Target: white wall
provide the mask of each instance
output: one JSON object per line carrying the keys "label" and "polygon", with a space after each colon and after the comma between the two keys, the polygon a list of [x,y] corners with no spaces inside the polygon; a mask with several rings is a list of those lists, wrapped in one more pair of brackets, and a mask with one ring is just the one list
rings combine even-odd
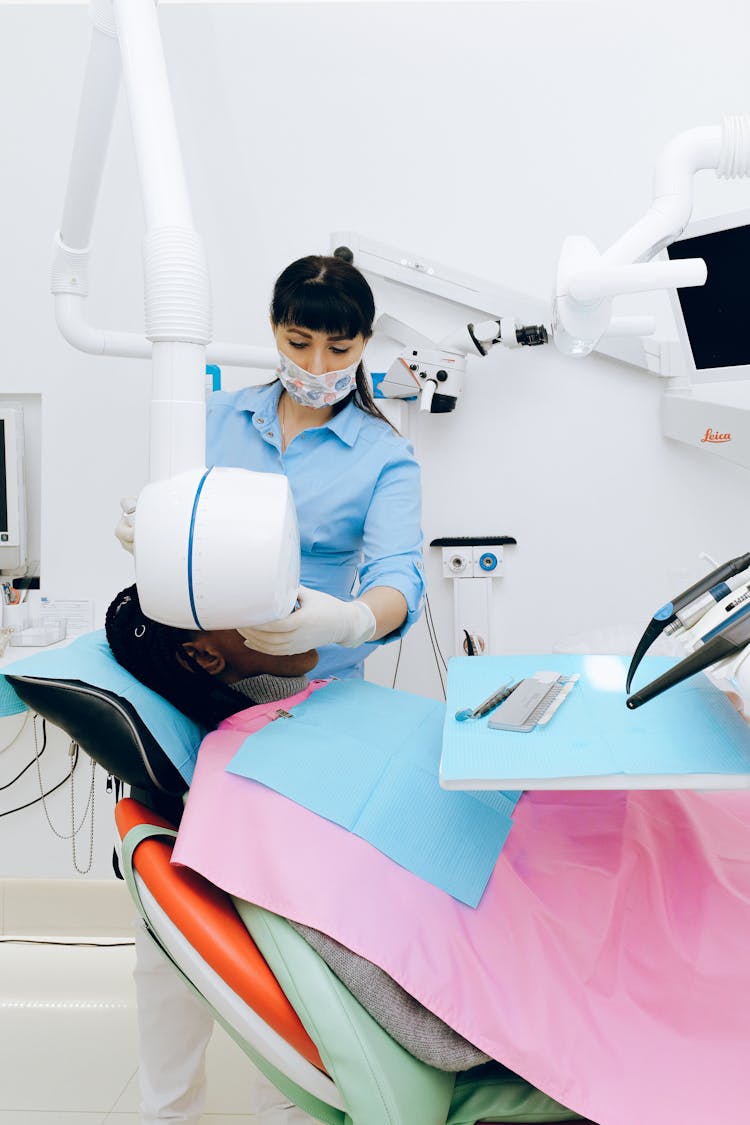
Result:
{"label": "white wall", "polygon": [[[331,230],[351,229],[425,254],[510,287],[548,298],[561,242],[568,233],[587,234],[602,248],[624,231],[648,206],[653,165],[665,142],[682,130],[750,109],[746,55],[750,18],[744,0],[629,6],[576,3],[169,4],[161,20],[198,230],[207,243],[213,285],[215,338],[271,344],[265,316],[272,280],[289,259],[326,248]],[[476,365],[454,416],[415,416],[412,429],[423,466],[425,539],[448,534],[509,534],[518,538],[495,596],[500,651],[546,651],[586,635],[635,632],[666,597],[698,577],[702,549],[722,560],[749,547],[743,520],[746,471],[665,441],[658,430],[659,381],[602,357],[570,362],[550,348],[498,354]],[[137,361],[101,360],[73,352],[56,334],[48,285],[52,238],[60,217],[89,33],[84,5],[0,5],[0,150],[3,154],[0,304],[5,349],[0,393],[42,395],[42,584],[49,598],[94,598],[99,622],[113,593],[131,580],[131,564],[112,537],[119,496],[145,483],[149,369]],[[101,327],[142,330],[141,206],[125,107],[121,104],[96,224],[89,315]],[[398,685],[435,695],[440,687],[423,625],[405,640]],[[696,177],[696,216],[749,205],[749,183],[721,183],[705,172]],[[444,650],[450,649],[452,596],[436,551],[426,551],[430,596]],[[33,811],[0,822],[1,841],[41,823]],[[391,649],[377,660],[374,674],[387,681],[396,654]],[[56,861],[44,858],[38,874],[47,874]],[[387,310],[408,320],[407,308]]]}

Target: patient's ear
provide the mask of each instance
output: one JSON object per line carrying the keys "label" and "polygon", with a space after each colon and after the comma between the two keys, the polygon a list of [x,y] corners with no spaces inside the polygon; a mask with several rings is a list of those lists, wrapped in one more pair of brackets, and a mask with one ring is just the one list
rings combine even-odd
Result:
{"label": "patient's ear", "polygon": [[[226,665],[225,657],[213,643],[207,637],[201,637],[185,642],[179,647],[205,671],[214,676],[220,675],[225,671]],[[191,668],[190,663],[182,659],[179,650],[176,656],[180,664],[187,669]]]}

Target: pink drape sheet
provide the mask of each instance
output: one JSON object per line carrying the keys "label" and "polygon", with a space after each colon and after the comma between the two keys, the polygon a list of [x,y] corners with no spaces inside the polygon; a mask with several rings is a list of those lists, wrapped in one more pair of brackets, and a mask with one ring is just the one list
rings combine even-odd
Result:
{"label": "pink drape sheet", "polygon": [[203,743],[173,857],[232,894],[320,930],[380,966],[416,998],[466,1038],[564,1104],[603,1125],[733,1125],[750,1120],[750,792],[528,792],[516,807],[513,828],[478,908],[471,909],[395,864],[366,842],[253,781],[227,773],[225,767],[246,736],[269,721],[280,706],[290,709],[320,684],[283,703],[253,707],[230,718]]}

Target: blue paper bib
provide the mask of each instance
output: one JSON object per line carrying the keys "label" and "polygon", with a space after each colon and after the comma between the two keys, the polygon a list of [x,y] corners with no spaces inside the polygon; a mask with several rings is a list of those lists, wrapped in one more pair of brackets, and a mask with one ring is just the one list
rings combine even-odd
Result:
{"label": "blue paper bib", "polygon": [[315,692],[294,708],[291,718],[280,718],[248,737],[227,768],[231,772],[260,782],[363,838],[397,863],[468,905],[477,906],[512,824],[511,813],[520,794],[496,792],[447,792],[439,787],[438,774],[445,709],[442,703],[361,681],[336,681]]}

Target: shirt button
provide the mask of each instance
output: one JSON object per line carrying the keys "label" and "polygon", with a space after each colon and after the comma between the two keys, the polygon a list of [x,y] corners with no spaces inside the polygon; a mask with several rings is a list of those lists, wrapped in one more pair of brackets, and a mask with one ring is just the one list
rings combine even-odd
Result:
{"label": "shirt button", "polygon": [[273,431],[267,431],[266,435],[267,437],[272,439],[275,436]]}
{"label": "shirt button", "polygon": [[261,425],[265,424],[265,420],[261,417],[258,417],[257,420],[258,424]]}

